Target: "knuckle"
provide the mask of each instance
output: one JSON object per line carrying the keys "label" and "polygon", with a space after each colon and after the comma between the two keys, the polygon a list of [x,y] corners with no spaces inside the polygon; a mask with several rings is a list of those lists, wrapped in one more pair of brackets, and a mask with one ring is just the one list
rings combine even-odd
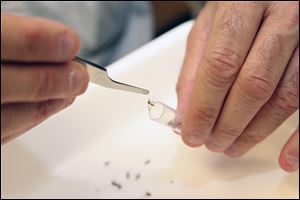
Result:
{"label": "knuckle", "polygon": [[202,121],[200,122],[206,124],[207,127],[212,127],[212,126],[214,122],[216,117],[215,113],[217,113],[217,110],[214,108],[205,108],[201,106],[195,106],[194,109],[194,115],[196,119]]}
{"label": "knuckle", "polygon": [[241,61],[241,56],[237,53],[229,48],[225,47],[216,47],[210,52],[208,52],[208,55],[204,57],[206,61],[208,64],[206,68],[206,71],[215,78],[214,79],[222,84],[226,83],[231,82],[239,70]]}
{"label": "knuckle", "polygon": [[272,77],[272,73],[267,72],[266,70],[261,70],[264,69],[259,67],[257,68],[256,66],[256,70],[253,70],[254,68],[255,67],[250,67],[252,71],[242,73],[241,78],[238,82],[238,85],[241,90],[248,96],[246,97],[250,97],[250,100],[255,100],[260,101],[264,100],[264,101],[270,98],[276,85],[276,80]]}
{"label": "knuckle", "polygon": [[274,94],[273,101],[273,106],[278,108],[282,111],[289,113],[293,112],[299,108],[299,95],[297,89],[288,85],[289,86],[283,86]]}

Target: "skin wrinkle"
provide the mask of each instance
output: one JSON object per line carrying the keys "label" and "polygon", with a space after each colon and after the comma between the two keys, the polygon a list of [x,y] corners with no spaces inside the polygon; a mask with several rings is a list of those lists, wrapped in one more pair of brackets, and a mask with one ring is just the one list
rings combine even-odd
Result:
{"label": "skin wrinkle", "polygon": [[[298,44],[298,26],[299,7],[298,3],[291,5],[288,3],[274,3],[277,9],[271,12],[270,3],[252,2],[234,2],[234,4],[226,2],[214,3],[217,7],[216,17],[212,24],[213,29],[204,52],[204,56],[198,69],[197,75],[195,83],[196,87],[192,92],[188,115],[186,115],[183,134],[188,134],[190,130],[194,130],[198,128],[200,133],[206,135],[210,130],[200,123],[205,120],[196,119],[197,117],[193,107],[197,106],[206,113],[205,109],[208,105],[212,105],[218,108],[221,107],[217,114],[217,118],[212,131],[208,135],[212,137],[213,141],[206,140],[205,145],[209,146],[209,141],[218,146],[212,151],[218,151],[223,147],[230,149],[228,145],[235,147],[235,152],[230,152],[237,155],[240,148],[242,154],[264,139],[283,121],[288,117],[289,113],[283,111],[278,106],[275,113],[270,104],[279,87],[281,87],[278,95],[284,95],[276,97],[278,102],[290,109],[295,109],[294,100],[298,94],[294,94],[295,90],[299,91],[299,88],[292,85],[299,81],[298,72],[292,75],[289,73],[285,74],[285,69],[294,49]],[[227,142],[222,143],[222,135],[229,138],[241,136],[245,132],[250,135],[243,135],[241,142],[234,144]],[[242,71],[238,71],[237,78],[234,77],[233,86],[226,95],[224,89],[233,84],[227,80],[236,73],[234,68],[240,68],[242,65]],[[245,54],[246,62],[238,58],[240,56],[234,56],[234,52]],[[194,38],[189,38],[188,42],[193,48],[198,43]],[[286,82],[279,83],[283,76],[291,76],[286,78],[290,79],[288,84]],[[276,120],[271,117],[274,113],[279,120]],[[232,115],[235,122],[233,123],[229,120]],[[243,33],[244,37],[240,39],[237,36]],[[208,93],[207,98],[203,97],[202,93]],[[260,123],[264,117],[266,124]],[[242,99],[236,101],[236,95]],[[184,58],[194,59],[188,55]],[[245,50],[245,46],[249,46],[249,49]],[[224,134],[217,134],[219,130]],[[207,71],[206,66],[211,66]],[[250,29],[242,33],[246,28]],[[203,118],[203,114],[199,117],[197,118]],[[244,89],[240,89],[243,84]],[[251,96],[258,97],[253,99]],[[256,30],[252,30],[255,26]],[[241,63],[239,67],[237,63]],[[228,13],[226,16],[226,9]],[[194,61],[187,61],[191,63]]]}
{"label": "skin wrinkle", "polygon": [[211,84],[216,86],[221,88],[224,84],[228,84],[232,82],[232,80],[238,72],[239,68],[240,67],[233,66],[233,65],[229,63],[233,61],[228,61],[229,59],[223,57],[227,57],[224,55],[226,54],[214,53],[214,58],[210,59],[206,57],[203,58],[205,62],[209,64],[210,68],[205,67],[203,68],[203,72],[207,74],[208,78],[212,79],[212,80]]}
{"label": "skin wrinkle", "polygon": [[245,97],[241,99],[241,101],[245,101],[245,105],[248,105],[247,104],[251,105],[251,102],[256,101],[267,101],[271,96],[276,87],[272,84],[274,84],[276,80],[276,74],[271,70],[270,72],[268,68],[260,67],[254,64],[248,64],[248,66],[252,65],[255,67],[248,67],[244,70],[243,77],[240,82],[239,80],[237,83],[239,90],[240,91],[244,93],[243,97]]}
{"label": "skin wrinkle", "polygon": [[299,105],[299,100],[298,95],[294,93],[289,91],[290,88],[289,87],[287,91],[284,91],[282,90],[276,93],[275,93],[274,97],[275,99],[273,103],[275,107],[278,107],[283,111],[291,113],[298,109]]}
{"label": "skin wrinkle", "polygon": [[[190,34],[187,48],[191,48],[188,52],[190,58],[183,64],[193,69],[199,67],[201,75],[190,69],[181,71],[186,74],[181,80],[188,80],[192,87],[196,74],[198,75],[195,81],[198,85],[191,95],[183,92],[184,96],[193,96],[191,103],[195,105],[196,110],[189,109],[199,120],[203,121],[204,126],[191,116],[186,121],[191,130],[199,126],[199,130],[194,130],[206,134],[210,131],[204,130],[206,125],[213,129],[215,124],[225,136],[236,136],[239,132],[243,133],[249,124],[249,136],[244,137],[247,142],[258,143],[266,137],[266,133],[273,129],[288,117],[292,111],[299,107],[299,65],[288,70],[289,64],[287,64],[299,42],[299,2],[210,2],[212,10],[206,9],[208,13],[213,13],[211,17],[202,18],[201,24],[194,25],[195,34]],[[49,29],[41,23],[43,28],[37,31],[28,32],[24,37],[30,40],[34,38],[45,41],[36,46],[28,47],[30,51],[36,54],[39,47],[50,50],[54,42],[44,39],[51,38],[46,35],[40,37],[40,33],[55,31],[55,25]],[[208,44],[202,44],[207,49],[194,47],[201,40],[197,33],[202,31],[200,26],[214,27],[212,33],[208,31]],[[19,47],[12,45],[7,45],[12,51],[12,58],[20,61],[21,54],[16,53]],[[1,33],[1,50],[5,40],[22,33],[18,31],[11,31],[10,35],[6,34],[7,38],[3,38]],[[41,59],[48,59],[58,51],[49,52]],[[28,17],[25,23],[30,28],[33,24]],[[252,60],[244,65],[244,55]],[[243,91],[239,85],[240,81],[245,81]],[[16,21],[22,25],[22,18],[16,17]],[[204,63],[210,65],[211,69],[205,69]],[[1,16],[1,30],[5,30],[2,24],[3,19]],[[295,151],[295,146],[289,146],[290,150]],[[220,136],[215,142],[222,142]],[[205,59],[198,58],[205,54]],[[40,45],[49,42],[45,47]],[[11,39],[12,43],[18,38]],[[239,71],[242,67],[247,70]],[[65,77],[66,84],[69,77]],[[185,90],[178,86],[178,90]],[[20,115],[17,113],[12,119]],[[34,55],[29,55],[25,60],[29,58]],[[8,83],[11,78],[6,78]],[[11,84],[17,84],[17,80]],[[12,23],[7,20],[7,24]],[[25,44],[22,48],[27,48]],[[18,69],[22,68],[18,64]],[[244,130],[239,130],[241,126]],[[198,65],[201,60],[201,66]],[[252,96],[261,98],[252,98]],[[215,118],[210,120],[206,118]],[[43,91],[48,94],[47,90]]]}

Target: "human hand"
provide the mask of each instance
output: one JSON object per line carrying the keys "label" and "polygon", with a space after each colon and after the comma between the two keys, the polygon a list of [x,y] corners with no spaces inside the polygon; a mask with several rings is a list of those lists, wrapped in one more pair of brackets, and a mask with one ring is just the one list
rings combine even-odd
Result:
{"label": "human hand", "polygon": [[79,50],[79,38],[77,34],[69,28],[57,22],[39,18],[31,17],[16,16],[8,13],[1,13],[1,144],[5,143],[30,129],[43,121],[52,115],[68,106],[74,101],[75,97],[81,94],[86,90],[88,82],[88,75],[84,66],[72,60]]}
{"label": "human hand", "polygon": [[[178,101],[178,110],[182,115],[182,132],[183,140],[188,146],[197,147],[204,144],[210,150],[216,152],[224,152],[227,156],[237,157],[242,155],[273,132],[283,122],[299,108],[299,101],[299,2],[209,2],[199,15],[189,35],[183,68],[177,85]],[[297,171],[299,162],[299,132],[297,129],[283,147],[279,160],[281,167],[288,172]]]}

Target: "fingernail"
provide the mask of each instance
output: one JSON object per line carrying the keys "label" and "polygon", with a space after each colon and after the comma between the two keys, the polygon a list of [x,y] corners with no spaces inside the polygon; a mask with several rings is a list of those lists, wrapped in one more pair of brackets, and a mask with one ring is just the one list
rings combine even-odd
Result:
{"label": "fingernail", "polygon": [[203,138],[203,136],[202,135],[194,134],[190,134],[186,136],[185,137],[186,140],[189,144],[194,145],[202,145],[204,143]]}
{"label": "fingernail", "polygon": [[299,157],[298,157],[294,155],[286,154],[288,155],[285,155],[286,162],[291,166],[295,168],[297,168],[299,165]]}
{"label": "fingernail", "polygon": [[69,33],[65,33],[60,36],[60,54],[62,59],[65,59],[69,57],[73,48],[73,41],[72,37]]}
{"label": "fingernail", "polygon": [[72,94],[77,95],[81,93],[83,85],[83,73],[78,69],[74,69],[74,70],[70,72],[69,77],[69,88]]}

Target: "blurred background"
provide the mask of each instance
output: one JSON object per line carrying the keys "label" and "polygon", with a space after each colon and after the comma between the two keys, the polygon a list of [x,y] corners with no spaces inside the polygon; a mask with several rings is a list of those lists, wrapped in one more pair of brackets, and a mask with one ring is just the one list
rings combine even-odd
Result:
{"label": "blurred background", "polygon": [[79,33],[81,42],[80,56],[102,66],[106,66],[126,55],[144,44],[186,21],[195,18],[205,3],[198,1],[1,1],[1,12],[12,12],[18,15],[35,16],[51,19],[61,22],[71,27]]}
{"label": "blurred background", "polygon": [[191,19],[195,18],[203,6],[205,2],[197,1],[152,1],[153,11],[154,11],[155,23],[155,36],[158,36],[169,30],[182,23]]}

